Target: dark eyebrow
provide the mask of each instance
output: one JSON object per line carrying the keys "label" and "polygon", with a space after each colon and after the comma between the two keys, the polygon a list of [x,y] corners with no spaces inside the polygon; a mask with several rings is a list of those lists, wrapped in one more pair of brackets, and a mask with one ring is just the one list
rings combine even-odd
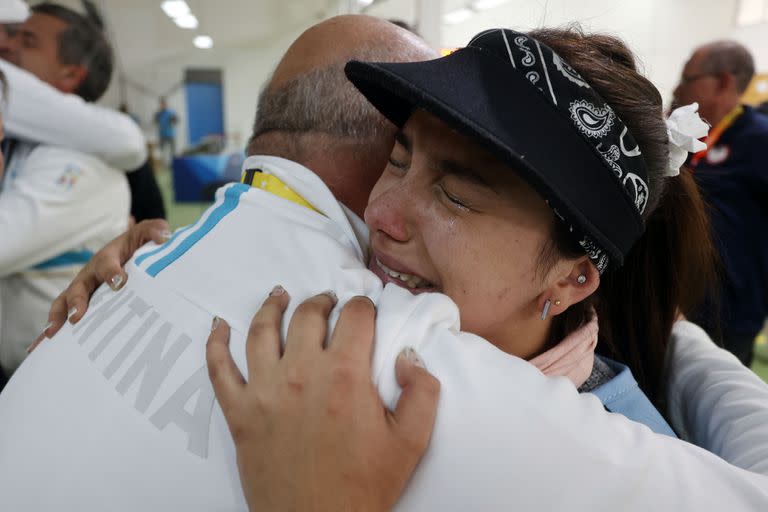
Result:
{"label": "dark eyebrow", "polygon": [[402,130],[398,130],[395,136],[395,141],[405,148],[409,153],[412,152],[412,141]]}
{"label": "dark eyebrow", "polygon": [[37,38],[37,37],[35,33],[29,30],[24,29],[20,29],[20,35],[26,39],[30,39],[36,42]]}
{"label": "dark eyebrow", "polygon": [[460,178],[470,181],[482,186],[490,189],[497,193],[496,187],[491,186],[490,183],[472,169],[458,162],[450,160],[442,160],[438,162],[438,169],[445,173],[455,175]]}

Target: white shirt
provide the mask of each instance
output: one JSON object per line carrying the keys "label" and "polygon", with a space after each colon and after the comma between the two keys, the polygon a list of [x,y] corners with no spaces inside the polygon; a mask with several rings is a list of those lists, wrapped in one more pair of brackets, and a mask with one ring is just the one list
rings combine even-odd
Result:
{"label": "white shirt", "polygon": [[336,290],[341,304],[353,295],[366,294],[377,302],[376,346],[372,364],[374,381],[388,406],[395,404],[399,392],[394,375],[394,359],[403,346],[414,346],[441,383],[439,410],[430,448],[397,506],[398,510],[711,510],[764,510],[768,505],[768,477],[744,471],[693,445],[657,434],[619,415],[606,413],[596,396],[578,394],[566,378],[547,378],[528,363],[471,334],[459,333],[459,312],[451,300],[440,294],[413,295],[391,284],[382,290],[380,281],[364,267],[363,248],[346,213],[317,176],[297,164],[273,157],[251,157],[245,164],[275,175],[310,202],[322,215],[259,190],[235,184],[219,190],[216,203],[195,225],[180,231],[163,247],[145,246],[126,267],[131,278],[119,293],[102,286],[93,299],[88,314],[75,328],[67,324],[54,339],[40,346],[14,376],[0,399],[0,495],[11,510],[247,510],[240,490],[233,443],[207,376],[204,348],[214,314],[223,317],[232,325],[231,351],[242,372],[245,368],[244,342],[251,317],[274,284],[283,284],[293,297],[286,320],[300,300],[327,289]]}
{"label": "white shirt", "polygon": [[127,228],[130,205],[130,193],[125,175],[91,156],[63,148],[20,143],[15,149],[8,166],[0,201],[0,316],[0,364],[10,374],[26,356],[26,347],[39,335],[46,323],[51,302],[69,283],[91,255]]}
{"label": "white shirt", "polygon": [[129,171],[138,168],[148,158],[145,139],[140,129],[130,117],[114,110],[90,103],[73,94],[63,94],[30,73],[0,58],[0,70],[5,75],[8,92],[5,96],[6,104],[2,110],[6,134],[19,139],[64,147],[90,154],[100,158],[116,169]]}

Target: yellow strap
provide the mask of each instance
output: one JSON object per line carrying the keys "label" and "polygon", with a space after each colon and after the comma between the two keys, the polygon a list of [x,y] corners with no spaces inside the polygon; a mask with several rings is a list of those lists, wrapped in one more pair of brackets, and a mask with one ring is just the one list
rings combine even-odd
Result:
{"label": "yellow strap", "polygon": [[299,205],[320,213],[313,206],[276,176],[270,174],[266,174],[261,171],[252,169],[244,171],[241,179],[242,183],[258,188]]}
{"label": "yellow strap", "polygon": [[736,120],[740,116],[744,113],[744,109],[742,105],[738,105],[732,109],[729,113],[725,115],[717,125],[711,129],[705,142],[707,146],[705,149],[695,154],[691,160],[691,166],[695,167],[703,157],[705,157],[709,149],[715,146],[721,136]]}

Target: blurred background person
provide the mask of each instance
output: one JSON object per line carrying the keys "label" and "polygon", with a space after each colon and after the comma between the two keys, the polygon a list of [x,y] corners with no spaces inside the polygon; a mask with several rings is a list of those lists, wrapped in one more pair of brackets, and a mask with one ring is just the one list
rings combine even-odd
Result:
{"label": "blurred background person", "polygon": [[768,194],[768,118],[752,107],[742,104],[741,99],[755,73],[754,58],[744,46],[734,41],[716,41],[697,48],[686,63],[674,94],[674,104],[682,105],[698,102],[700,115],[712,125],[706,141],[707,148],[691,157],[689,165],[709,207],[713,233],[722,265],[720,296],[712,297],[691,318],[704,327],[714,339],[719,340],[748,367],[752,362],[754,341],[768,315]]}
{"label": "blurred background person", "polygon": [[[10,375],[26,356],[26,348],[45,322],[49,305],[96,250],[126,229],[128,223],[130,200],[129,189],[123,172],[112,168],[99,159],[76,150],[28,141],[17,140],[6,147],[7,171],[0,197],[0,303],[2,318],[0,325],[0,363],[6,375]],[[42,3],[34,6],[30,16],[21,27],[18,61],[22,67],[61,92],[78,94],[84,101],[97,101],[109,86],[113,63],[112,49],[98,24],[70,9],[53,3]]]}
{"label": "blurred background person", "polygon": [[161,97],[159,101],[159,108],[154,116],[154,121],[157,126],[158,132],[158,143],[161,154],[167,166],[170,166],[176,153],[175,146],[176,130],[175,126],[178,121],[178,117],[175,111],[168,108],[165,97]]}

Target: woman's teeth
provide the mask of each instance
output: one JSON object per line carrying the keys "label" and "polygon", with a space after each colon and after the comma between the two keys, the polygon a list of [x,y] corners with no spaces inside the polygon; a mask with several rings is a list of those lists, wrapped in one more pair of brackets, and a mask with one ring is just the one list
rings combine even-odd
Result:
{"label": "woman's teeth", "polygon": [[394,271],[376,259],[376,263],[383,272],[388,275],[403,282],[407,286],[412,289],[418,288],[422,288],[431,286],[431,283],[418,276]]}

